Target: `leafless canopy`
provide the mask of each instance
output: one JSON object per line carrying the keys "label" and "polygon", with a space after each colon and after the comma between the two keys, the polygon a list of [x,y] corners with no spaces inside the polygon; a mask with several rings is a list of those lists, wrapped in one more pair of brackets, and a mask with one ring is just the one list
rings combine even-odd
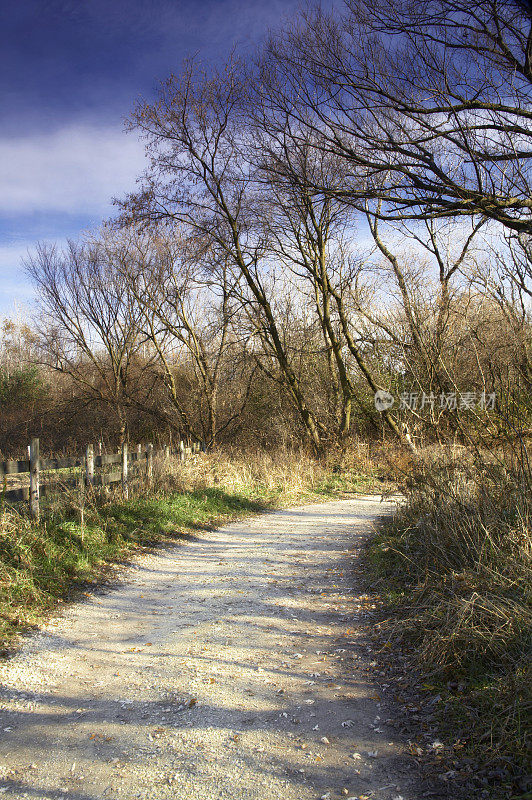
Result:
{"label": "leafless canopy", "polygon": [[396,219],[481,214],[515,231],[530,231],[532,202],[530,182],[532,73],[531,68],[531,14],[527,5],[505,0],[400,0],[390,3],[385,0],[347,0],[347,13],[341,18],[319,10],[305,14],[302,20],[272,39],[260,63],[262,92],[268,96],[271,120],[290,121],[291,134],[312,131],[321,149],[336,155],[343,165],[342,186],[322,187],[362,209],[369,198],[382,201],[381,214]]}

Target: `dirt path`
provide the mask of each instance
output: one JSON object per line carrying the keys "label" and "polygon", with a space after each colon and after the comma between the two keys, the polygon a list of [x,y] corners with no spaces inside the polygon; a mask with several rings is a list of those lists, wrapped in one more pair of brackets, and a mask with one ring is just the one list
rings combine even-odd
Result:
{"label": "dirt path", "polygon": [[26,641],[21,652],[0,668],[0,792],[7,797],[88,800],[177,798],[183,800],[309,800],[338,797],[419,800],[408,759],[385,723],[387,715],[368,679],[372,657],[357,627],[357,615],[362,613],[352,570],[353,559],[373,520],[387,509],[374,497],[283,510],[195,536],[183,544],[141,557],[115,589],[96,591]]}

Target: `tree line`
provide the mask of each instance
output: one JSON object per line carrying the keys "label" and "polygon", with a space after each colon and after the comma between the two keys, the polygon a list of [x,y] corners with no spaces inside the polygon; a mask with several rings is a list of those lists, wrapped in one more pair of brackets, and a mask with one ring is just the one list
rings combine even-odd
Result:
{"label": "tree line", "polygon": [[[232,56],[222,68],[205,67],[193,58],[161,84],[155,99],[136,104],[127,126],[146,141],[147,166],[136,192],[117,200],[117,217],[65,248],[42,244],[25,264],[38,290],[39,320],[26,335],[16,370],[12,332],[4,337],[0,394],[6,421],[0,448],[18,447],[22,429],[38,417],[51,447],[65,447],[79,417],[119,441],[146,432],[189,437],[210,447],[223,443],[305,445],[317,453],[348,444],[354,435],[394,438],[414,450],[422,442],[523,434],[530,424],[532,378],[530,308],[532,289],[532,194],[530,184],[532,16],[528,3],[513,0],[347,1],[341,10],[309,9],[275,32],[253,56]],[[374,396],[380,389],[395,401],[375,408]],[[20,401],[28,383],[34,410]]]}

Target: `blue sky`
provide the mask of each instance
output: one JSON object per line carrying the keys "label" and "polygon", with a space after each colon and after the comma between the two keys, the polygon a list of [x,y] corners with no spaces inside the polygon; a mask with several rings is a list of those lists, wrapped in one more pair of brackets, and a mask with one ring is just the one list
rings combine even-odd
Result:
{"label": "blue sky", "polygon": [[95,225],[113,213],[110,200],[132,188],[136,177],[143,169],[143,148],[133,135],[123,132],[123,122],[137,97],[152,97],[158,81],[179,70],[185,56],[195,54],[206,62],[223,60],[234,46],[242,50],[254,47],[268,29],[299,10],[299,0],[117,0],[0,0],[0,223],[0,316],[12,315],[17,305],[23,311],[32,294],[20,262],[39,240],[61,241]]}

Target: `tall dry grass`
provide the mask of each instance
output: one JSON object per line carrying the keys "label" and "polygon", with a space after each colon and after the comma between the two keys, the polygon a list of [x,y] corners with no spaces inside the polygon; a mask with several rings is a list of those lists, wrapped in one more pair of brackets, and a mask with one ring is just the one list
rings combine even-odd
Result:
{"label": "tall dry grass", "polygon": [[526,760],[528,737],[532,728],[532,528],[532,499],[529,464],[526,453],[501,448],[483,452],[462,448],[425,450],[405,484],[406,499],[392,523],[382,532],[371,549],[370,560],[375,577],[390,591],[388,601],[399,612],[391,616],[387,630],[411,643],[424,672],[445,684],[463,686],[463,694],[447,697],[447,718],[472,726],[488,758],[498,759],[505,754],[522,765]]}
{"label": "tall dry grass", "polygon": [[194,491],[206,488],[218,488],[233,494],[240,494],[250,498],[294,500],[313,493],[325,476],[325,469],[303,452],[296,452],[281,450],[271,452],[257,451],[246,453],[226,450],[192,456],[182,463],[174,457],[169,462],[159,459],[155,466],[155,477],[156,485],[167,490],[182,492]]}
{"label": "tall dry grass", "polygon": [[156,460],[154,472],[155,486],[164,491],[193,491],[205,488],[218,488],[228,493],[232,493],[274,504],[287,503],[342,493],[371,492],[382,492],[396,487],[397,474],[390,468],[388,455],[384,449],[361,442],[353,442],[350,447],[336,450],[332,449],[319,461],[303,449],[276,448],[271,450],[226,448],[190,457],[183,464],[177,458]]}

